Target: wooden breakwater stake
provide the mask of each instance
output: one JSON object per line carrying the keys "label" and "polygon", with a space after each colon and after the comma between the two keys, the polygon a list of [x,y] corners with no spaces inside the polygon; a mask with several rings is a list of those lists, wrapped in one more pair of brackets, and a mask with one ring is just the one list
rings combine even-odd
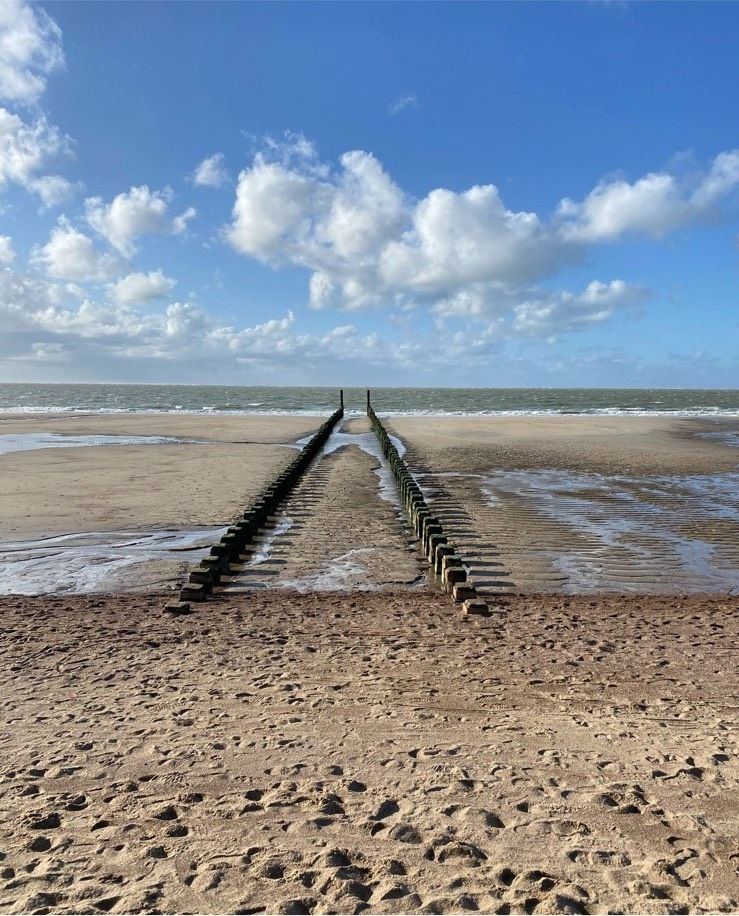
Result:
{"label": "wooden breakwater stake", "polygon": [[403,507],[415,532],[422,550],[435,574],[440,578],[443,586],[456,603],[460,603],[465,614],[487,615],[489,611],[487,603],[479,598],[475,587],[468,577],[464,565],[455,548],[449,541],[438,518],[434,516],[426,503],[421,490],[372,407],[369,389],[367,395],[367,413],[393,474]]}
{"label": "wooden breakwater stake", "polygon": [[186,614],[190,611],[189,602],[204,602],[222,576],[229,572],[231,563],[238,560],[245,547],[253,541],[267,520],[290,493],[327,440],[336,424],[342,419],[344,412],[342,391],[341,406],[320,427],[318,431],[290,464],[256,498],[252,504],[228,529],[197,567],[190,572],[188,581],[181,590],[179,601],[172,601],[165,606],[165,612],[172,614]]}

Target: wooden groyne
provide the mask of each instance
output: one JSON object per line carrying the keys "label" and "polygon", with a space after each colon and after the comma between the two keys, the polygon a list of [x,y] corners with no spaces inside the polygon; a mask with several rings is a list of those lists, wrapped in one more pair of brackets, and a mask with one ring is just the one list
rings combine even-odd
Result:
{"label": "wooden groyne", "polygon": [[[340,407],[322,425],[294,460],[256,497],[254,501],[211,548],[209,553],[189,574],[188,580],[181,589],[179,599],[166,605],[165,611],[172,614],[184,614],[190,612],[190,602],[205,602],[210,594],[228,584],[228,577],[241,568],[243,554],[249,552],[247,548],[257,541],[283,502],[288,499],[329,438],[335,427],[344,416],[343,390],[340,394]],[[439,519],[428,504],[420,487],[371,405],[370,394],[367,390],[367,415],[392,473],[402,507],[418,540],[419,547],[441,585],[465,614],[489,614],[488,604],[479,594],[469,575],[469,568]]]}
{"label": "wooden groyne", "polygon": [[395,480],[403,507],[419,542],[420,547],[435,575],[439,577],[443,586],[456,602],[461,604],[465,614],[489,614],[488,604],[479,598],[475,587],[469,578],[462,558],[445,533],[438,517],[433,515],[418,485],[371,405],[370,391],[367,391],[367,415],[378,438]]}
{"label": "wooden groyne", "polygon": [[237,562],[246,546],[252,543],[269,518],[289,495],[326,442],[335,426],[344,417],[343,392],[340,393],[340,408],[331,415],[293,461],[255,499],[250,507],[231,525],[198,566],[190,572],[188,581],[181,590],[179,600],[166,605],[165,611],[176,614],[188,613],[190,602],[204,602],[223,576],[229,573],[231,563]]}

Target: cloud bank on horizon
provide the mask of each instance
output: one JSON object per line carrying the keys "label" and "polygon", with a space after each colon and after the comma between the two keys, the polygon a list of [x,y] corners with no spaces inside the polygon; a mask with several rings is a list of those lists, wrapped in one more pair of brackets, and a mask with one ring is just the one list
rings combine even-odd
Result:
{"label": "cloud bank on horizon", "polygon": [[[209,154],[176,179],[183,190],[134,183],[109,196],[64,177],[64,165],[75,153],[76,143],[40,109],[51,76],[62,78],[65,65],[61,28],[43,8],[20,0],[0,0],[0,195],[15,190],[30,196],[53,225],[23,254],[10,233],[5,234],[0,197],[0,360],[10,374],[16,369],[103,379],[115,363],[117,377],[132,378],[154,363],[178,380],[182,372],[217,365],[233,372],[232,380],[261,381],[300,366],[306,380],[325,365],[423,372],[430,364],[484,368],[513,346],[558,341],[619,320],[637,321],[649,306],[651,291],[639,276],[592,276],[575,289],[556,280],[576,268],[584,271],[595,252],[621,242],[663,242],[679,230],[720,224],[732,215],[739,183],[739,148],[720,151],[702,167],[660,169],[630,180],[622,176],[600,178],[580,199],[563,196],[549,212],[519,211],[507,203],[499,187],[484,179],[459,191],[437,186],[419,197],[402,188],[374,152],[348,149],[334,163],[320,157],[316,143],[299,132],[262,140],[248,163],[232,161],[222,151]],[[279,272],[299,270],[304,280],[304,310],[286,309],[264,320],[248,320],[248,294],[239,322],[219,316],[218,303],[202,304],[167,267],[144,265],[141,260],[154,237],[179,239],[190,261],[218,247]],[[207,223],[188,197],[191,190],[218,195],[220,217]],[[334,316],[335,325],[309,331],[304,325],[316,311]],[[392,116],[417,105],[415,93],[397,97],[387,110]],[[359,316],[373,326],[361,328]]]}

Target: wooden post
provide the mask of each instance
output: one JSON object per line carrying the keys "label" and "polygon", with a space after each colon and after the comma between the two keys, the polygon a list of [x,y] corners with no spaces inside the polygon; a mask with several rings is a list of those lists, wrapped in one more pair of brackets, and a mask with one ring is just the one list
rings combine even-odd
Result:
{"label": "wooden post", "polygon": [[369,411],[371,406],[370,397],[370,390],[368,389],[366,393],[367,401],[367,410]]}
{"label": "wooden post", "polygon": [[340,391],[340,408],[343,409],[344,407],[344,392],[342,388]]}

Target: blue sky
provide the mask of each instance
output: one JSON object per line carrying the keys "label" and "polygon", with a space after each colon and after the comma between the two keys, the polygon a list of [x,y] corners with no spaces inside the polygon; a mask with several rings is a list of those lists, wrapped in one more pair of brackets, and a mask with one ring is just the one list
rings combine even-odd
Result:
{"label": "blue sky", "polygon": [[30,5],[20,0],[0,0],[0,378],[7,381],[122,381],[302,384],[736,386],[739,378],[737,291],[739,287],[739,5],[723,3],[62,3]]}

